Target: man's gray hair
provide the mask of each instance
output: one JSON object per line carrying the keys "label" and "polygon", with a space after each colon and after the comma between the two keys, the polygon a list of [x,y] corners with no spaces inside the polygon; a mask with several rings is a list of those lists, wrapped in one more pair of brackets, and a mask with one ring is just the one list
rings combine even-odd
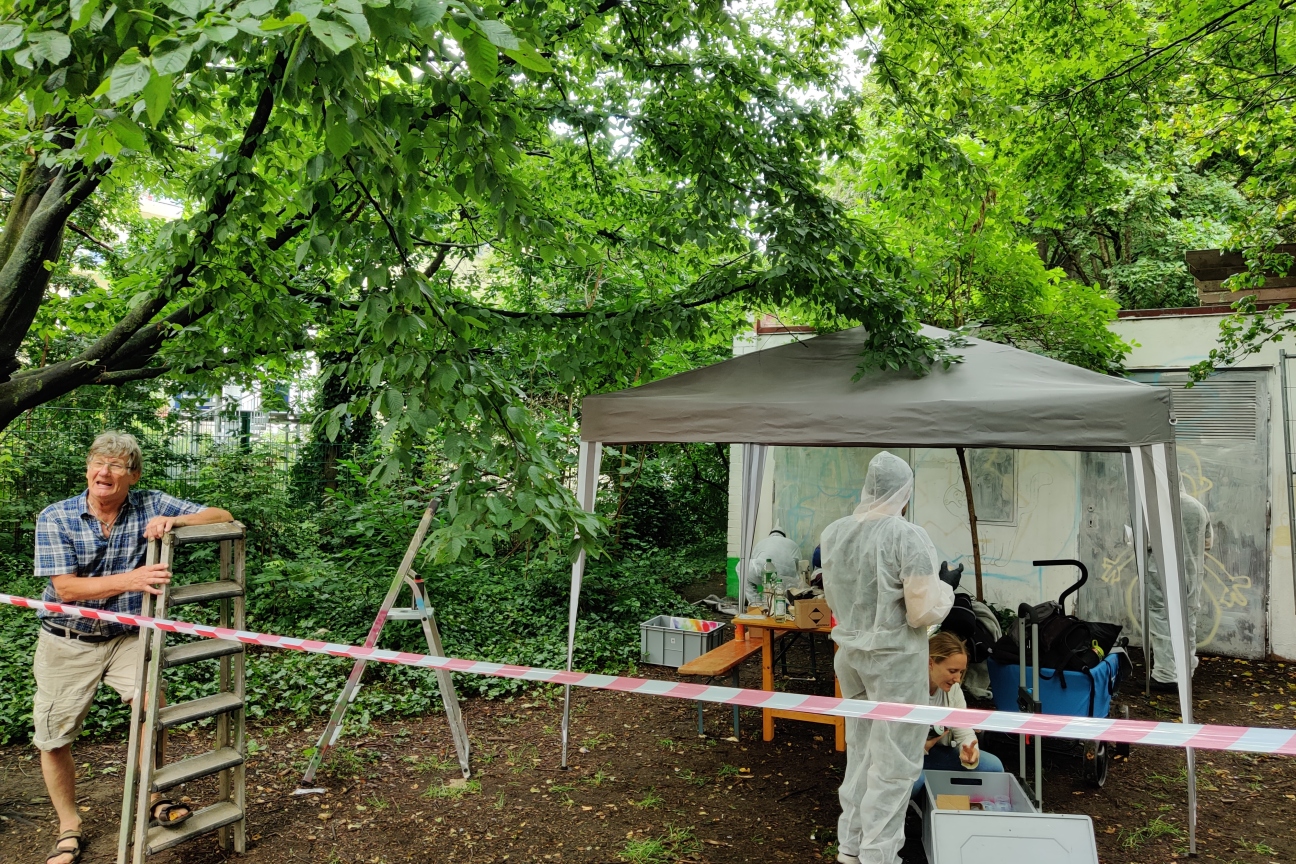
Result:
{"label": "man's gray hair", "polygon": [[102,433],[95,438],[87,454],[87,464],[96,456],[111,458],[123,458],[129,471],[136,472],[142,469],[142,452],[138,441],[132,434],[111,430]]}

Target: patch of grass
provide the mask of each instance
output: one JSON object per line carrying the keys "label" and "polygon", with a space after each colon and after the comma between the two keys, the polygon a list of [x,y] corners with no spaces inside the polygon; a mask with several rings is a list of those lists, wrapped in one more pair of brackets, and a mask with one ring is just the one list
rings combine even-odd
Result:
{"label": "patch of grass", "polygon": [[1158,773],[1153,773],[1146,775],[1146,779],[1152,782],[1156,782],[1166,786],[1186,784],[1187,776],[1186,767],[1181,769],[1176,775],[1166,775]]}
{"label": "patch of grass", "polygon": [[336,778],[354,778],[360,776],[365,770],[368,763],[375,761],[379,757],[373,752],[364,748],[356,749],[340,746],[332,750],[323,766],[325,772]]}
{"label": "patch of grass", "polygon": [[1121,846],[1128,849],[1134,849],[1151,840],[1164,837],[1179,838],[1183,836],[1182,830],[1173,824],[1158,817],[1154,817],[1144,826],[1133,830],[1123,831],[1120,837]]}
{"label": "patch of grass", "polygon": [[535,744],[524,742],[516,750],[509,753],[506,763],[512,772],[516,774],[535,768],[539,761],[539,751]]}
{"label": "patch of grass", "polygon": [[421,758],[412,756],[404,757],[406,761],[412,763],[414,769],[420,772],[442,772],[460,768],[458,762],[449,758],[436,755],[432,755]]}
{"label": "patch of grass", "polygon": [[678,749],[683,749],[674,739],[668,738],[663,738],[658,741],[658,747],[673,753]]}
{"label": "patch of grass", "polygon": [[501,789],[494,804],[494,810],[500,811],[504,809],[505,803],[505,792]]}
{"label": "patch of grass", "polygon": [[377,796],[371,796],[366,799],[367,805],[371,808],[377,810],[385,810],[390,804]]}
{"label": "patch of grass", "polygon": [[722,780],[729,777],[735,777],[740,776],[741,773],[738,767],[727,764],[723,764],[717,774],[717,779]]}
{"label": "patch of grass", "polygon": [[583,783],[596,787],[600,787],[606,782],[615,778],[607,774],[600,768],[592,776],[583,779]]}
{"label": "patch of grass", "polygon": [[629,864],[667,864],[698,855],[702,846],[689,829],[668,826],[666,835],[659,837],[651,837],[638,840],[634,839],[627,841],[620,854],[621,859]]}
{"label": "patch of grass", "polygon": [[1263,842],[1254,842],[1241,839],[1238,842],[1238,849],[1244,851],[1259,855],[1272,856],[1277,854],[1274,848]]}
{"label": "patch of grass", "polygon": [[587,749],[592,750],[605,741],[609,740],[613,737],[607,733],[596,733],[590,737],[586,738],[581,745]]}
{"label": "patch of grass", "polygon": [[466,795],[481,793],[482,787],[479,780],[469,780],[462,782],[452,782],[439,786],[429,786],[422,796],[433,799],[459,799]]}
{"label": "patch of grass", "polygon": [[645,792],[640,800],[629,800],[631,805],[641,809],[646,809],[655,808],[661,805],[664,800],[661,796],[657,794],[654,788],[650,788]]}
{"label": "patch of grass", "polygon": [[678,770],[676,777],[684,781],[700,787],[705,785],[710,782],[708,777],[694,773],[691,769],[687,769]]}

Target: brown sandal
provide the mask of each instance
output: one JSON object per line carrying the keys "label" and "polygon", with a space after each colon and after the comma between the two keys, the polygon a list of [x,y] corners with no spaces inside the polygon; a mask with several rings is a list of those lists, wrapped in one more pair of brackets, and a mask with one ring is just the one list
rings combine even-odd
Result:
{"label": "brown sandal", "polygon": [[[81,830],[68,830],[60,834],[53,849],[47,857],[47,864],[60,856],[71,855],[70,860],[65,864],[75,864],[80,860],[83,850],[83,835]],[[60,844],[71,839],[75,844],[73,848],[60,848]]]}
{"label": "brown sandal", "polygon": [[[165,827],[170,828],[175,827],[186,821],[193,815],[193,811],[188,805],[160,798],[149,805],[149,810],[151,818],[150,827]],[[181,815],[172,818],[172,812],[181,810],[186,811]]]}

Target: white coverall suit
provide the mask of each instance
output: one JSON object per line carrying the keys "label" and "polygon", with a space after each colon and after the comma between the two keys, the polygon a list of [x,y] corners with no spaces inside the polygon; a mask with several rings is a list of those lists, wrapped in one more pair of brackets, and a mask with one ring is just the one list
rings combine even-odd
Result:
{"label": "white coverall suit", "polygon": [[[1187,590],[1186,603],[1188,640],[1192,648],[1191,671],[1196,669],[1197,617],[1200,610],[1205,572],[1204,552],[1212,547],[1213,535],[1209,513],[1201,503],[1184,490],[1181,482],[1180,490],[1181,522],[1184,540],[1184,560],[1183,565]],[[1177,682],[1177,669],[1170,632],[1164,582],[1154,559],[1149,555],[1147,570],[1147,592],[1153,661],[1152,679],[1164,683]]]}
{"label": "white coverall suit", "polygon": [[[832,635],[838,646],[835,668],[843,697],[925,705],[929,699],[927,627],[943,620],[953,604],[953,590],[938,578],[938,557],[926,531],[901,517],[913,490],[913,472],[902,459],[883,451],[870,462],[860,505],[852,515],[833,523],[823,532],[821,544],[826,598],[838,621]],[[926,725],[846,718],[847,766],[839,795],[842,811],[838,828],[839,860],[851,861],[853,855],[866,864],[896,864],[903,841],[904,816],[912,788],[922,771]]]}

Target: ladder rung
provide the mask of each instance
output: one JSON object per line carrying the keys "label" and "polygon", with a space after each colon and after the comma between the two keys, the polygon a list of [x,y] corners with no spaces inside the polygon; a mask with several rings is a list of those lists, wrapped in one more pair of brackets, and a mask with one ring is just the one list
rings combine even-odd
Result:
{"label": "ladder rung", "polygon": [[192,584],[171,588],[168,594],[168,607],[199,602],[204,602],[240,596],[244,593],[242,588],[238,583],[227,580]]}
{"label": "ladder rung", "polygon": [[183,783],[214,774],[218,772],[241,764],[244,760],[237,750],[227,747],[165,765],[154,773],[151,791],[161,792]]}
{"label": "ladder rung", "polygon": [[431,612],[431,607],[425,607],[424,611],[414,608],[394,608],[388,611],[387,620],[420,620],[430,616]]}
{"label": "ladder rung", "polygon": [[154,854],[243,819],[243,813],[232,803],[223,801],[199,810],[189,819],[180,825],[173,828],[161,826],[149,829],[147,837],[147,854]]}
{"label": "ladder rung", "polygon": [[242,538],[245,533],[245,528],[240,522],[233,522],[181,527],[173,529],[175,546],[197,542],[206,542]]}
{"label": "ladder rung", "polygon": [[203,639],[198,641],[167,647],[164,651],[164,669],[243,652],[243,644],[220,639]]}
{"label": "ladder rung", "polygon": [[158,712],[158,727],[166,728],[236,710],[242,707],[243,701],[234,693],[218,693],[213,695],[187,702],[161,707]]}

